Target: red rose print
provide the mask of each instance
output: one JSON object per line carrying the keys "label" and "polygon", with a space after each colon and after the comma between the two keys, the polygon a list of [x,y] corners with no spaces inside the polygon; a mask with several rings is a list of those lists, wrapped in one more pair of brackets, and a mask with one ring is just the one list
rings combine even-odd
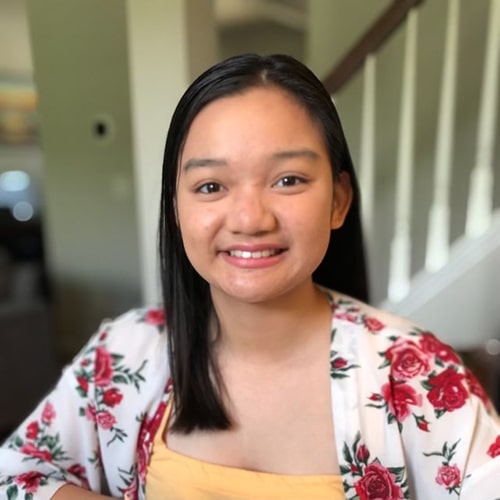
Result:
{"label": "red rose print", "polygon": [[151,417],[145,416],[145,417],[141,425],[138,442],[143,443],[147,446],[156,432],[157,429],[166,410],[167,404],[165,401],[162,401],[158,407],[155,414]]}
{"label": "red rose print", "polygon": [[403,500],[403,490],[395,482],[395,475],[391,473],[379,463],[374,462],[365,467],[363,477],[355,483],[355,489],[357,494],[361,500]]}
{"label": "red rose print", "polygon": [[358,466],[353,463],[350,466],[351,473],[355,475],[360,473],[360,470]]}
{"label": "red rose print", "polygon": [[357,316],[351,313],[347,312],[340,312],[334,316],[340,320],[345,320],[352,323],[356,323],[357,317]]}
{"label": "red rose print", "polygon": [[42,420],[45,424],[49,424],[52,422],[56,415],[55,411],[52,404],[49,402],[47,402],[44,407],[42,414]]}
{"label": "red rose print", "polygon": [[432,388],[426,396],[435,409],[443,409],[447,411],[452,411],[460,408],[465,405],[468,398],[468,393],[463,384],[464,375],[457,373],[451,366],[439,374],[428,379],[428,383]]}
{"label": "red rose print", "polygon": [[123,495],[124,500],[130,500],[134,499],[135,500],[137,498],[138,486],[138,480],[136,476],[135,476],[129,486],[124,490],[123,491]]}
{"label": "red rose print", "polygon": [[39,431],[39,427],[38,422],[35,421],[30,423],[27,427],[26,432],[26,438],[29,439],[33,440],[37,438]]}
{"label": "red rose print", "polygon": [[99,411],[96,415],[96,421],[99,427],[100,427],[105,430],[107,430],[111,429],[116,422],[115,418],[112,414],[107,411]]}
{"label": "red rose print", "polygon": [[112,357],[110,353],[102,346],[98,346],[96,349],[95,378],[95,385],[99,387],[103,387],[109,385],[111,382],[113,373],[112,364]]}
{"label": "red rose print", "polygon": [[500,435],[498,435],[495,440],[489,447],[487,453],[489,456],[493,458],[500,455]]}
{"label": "red rose print", "polygon": [[357,450],[356,453],[356,459],[360,462],[365,463],[368,461],[370,454],[367,448],[363,443]]}
{"label": "red rose print", "polygon": [[82,465],[78,464],[75,464],[68,468],[68,472],[78,477],[84,476],[86,475],[86,471],[84,467]]}
{"label": "red rose print", "polygon": [[[156,412],[152,417],[146,416],[144,418],[141,425],[137,447],[138,465],[138,470],[139,478],[143,481],[145,480],[147,469],[147,460],[149,453],[149,449],[151,442],[163,415],[166,410],[166,402],[162,400]],[[167,391],[170,387],[170,379],[167,384]]]}
{"label": "red rose print", "polygon": [[114,407],[120,403],[123,397],[119,390],[115,388],[110,388],[105,391],[103,395],[103,400],[104,404],[110,407]]}
{"label": "red rose print", "polygon": [[152,309],[147,312],[147,313],[145,317],[145,322],[152,325],[157,326],[163,325],[165,322],[165,317],[164,310],[162,309]]}
{"label": "red rose print", "polygon": [[107,337],[107,332],[103,331],[105,332],[102,332],[99,336],[98,340],[100,341],[104,341]]}
{"label": "red rose print", "polygon": [[443,465],[438,468],[438,472],[436,478],[436,482],[441,485],[446,487],[452,489],[460,485],[461,479],[461,474],[459,468],[455,465],[450,466],[448,465]]}
{"label": "red rose print", "polygon": [[433,334],[429,333],[422,333],[420,340],[420,345],[424,352],[429,353],[434,355],[440,359],[444,362],[448,362],[459,363],[460,361],[458,356],[451,347],[437,339]]}
{"label": "red rose print", "polygon": [[52,456],[50,452],[46,450],[41,450],[36,447],[33,443],[25,443],[20,450],[21,452],[38,459],[49,462],[52,461]]}
{"label": "red rose print", "polygon": [[14,482],[18,485],[24,488],[25,493],[35,493],[38,489],[41,479],[42,475],[39,473],[34,471],[30,471],[19,475],[15,477]]}
{"label": "red rose print", "polygon": [[371,332],[377,332],[385,328],[385,325],[380,321],[376,318],[372,317],[366,317],[364,320],[365,325],[367,329]]}
{"label": "red rose print", "polygon": [[88,405],[85,409],[85,415],[87,419],[93,422],[96,422],[96,410],[94,406],[90,405]]}
{"label": "red rose print", "polygon": [[[167,405],[166,401],[162,401],[152,418],[146,415],[142,421],[137,444],[138,468],[139,476],[145,480],[145,476],[147,468],[147,458],[149,455],[149,449],[153,438],[164,414],[166,410]],[[171,380],[170,378],[166,386],[167,392],[171,387]]]}
{"label": "red rose print", "polygon": [[426,375],[430,370],[428,356],[418,345],[411,341],[405,340],[401,340],[388,349],[385,354],[387,359],[391,361],[391,373],[394,378],[399,379],[407,380],[419,375]]}
{"label": "red rose print", "polygon": [[417,424],[418,428],[426,432],[429,432],[429,422],[423,417],[417,419]]}
{"label": "red rose print", "polygon": [[146,480],[146,476],[148,463],[148,449],[144,442],[138,449],[138,473],[140,480],[142,483]]}
{"label": "red rose print", "polygon": [[379,394],[375,393],[371,393],[373,394],[369,397],[370,400],[375,402],[379,402],[383,400],[383,397]]}
{"label": "red rose print", "polygon": [[397,421],[401,422],[411,414],[410,405],[415,406],[422,406],[422,395],[417,393],[413,387],[401,382],[393,382],[392,384],[388,383],[382,386],[382,394],[385,401],[387,402],[389,411],[395,415]]}
{"label": "red rose print", "polygon": [[88,392],[88,386],[89,386],[88,382],[84,377],[80,376],[78,376],[77,379],[78,384],[85,394]]}
{"label": "red rose print", "polygon": [[68,472],[73,475],[80,479],[82,482],[84,487],[88,489],[88,481],[87,477],[86,470],[81,464],[75,464],[68,468]]}
{"label": "red rose print", "polygon": [[344,359],[339,357],[339,358],[334,359],[332,363],[332,368],[335,369],[341,369],[347,366],[348,362]]}
{"label": "red rose print", "polygon": [[482,401],[485,406],[490,406],[491,403],[487,394],[473,373],[469,368],[466,368],[465,372],[467,385],[469,386],[470,392],[476,396]]}

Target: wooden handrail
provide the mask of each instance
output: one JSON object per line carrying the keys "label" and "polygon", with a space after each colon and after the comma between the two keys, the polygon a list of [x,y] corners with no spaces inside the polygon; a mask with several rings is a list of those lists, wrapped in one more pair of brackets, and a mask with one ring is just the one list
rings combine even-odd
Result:
{"label": "wooden handrail", "polygon": [[338,92],[343,85],[353,76],[362,65],[368,55],[376,51],[396,30],[404,20],[411,9],[425,0],[394,0],[392,4],[388,7],[354,46],[328,75],[323,79],[323,83],[326,88],[332,95]]}

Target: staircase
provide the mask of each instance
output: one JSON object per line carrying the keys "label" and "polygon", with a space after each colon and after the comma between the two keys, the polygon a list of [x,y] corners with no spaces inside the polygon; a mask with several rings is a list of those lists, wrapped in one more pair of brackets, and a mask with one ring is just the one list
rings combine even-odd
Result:
{"label": "staircase", "polygon": [[[373,302],[384,308],[413,319],[438,333],[441,338],[461,351],[486,345],[490,351],[500,350],[500,191],[494,184],[500,170],[500,139],[497,128],[500,62],[500,0],[484,0],[471,3],[465,0],[395,0],[337,66],[324,80],[344,118],[346,102],[361,101],[358,157],[357,162],[363,201],[363,213]],[[400,91],[388,95],[387,83]],[[399,72],[401,80],[395,86],[393,80]],[[423,89],[429,97],[422,101]]]}

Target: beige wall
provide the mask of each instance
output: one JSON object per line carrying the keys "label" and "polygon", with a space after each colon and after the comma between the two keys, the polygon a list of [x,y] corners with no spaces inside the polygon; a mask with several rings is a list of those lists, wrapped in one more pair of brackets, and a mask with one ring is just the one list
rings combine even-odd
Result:
{"label": "beige wall", "polygon": [[309,10],[308,27],[308,38],[306,44],[306,56],[309,66],[320,78],[325,76],[368,28],[382,11],[390,4],[392,0],[372,0],[368,1],[362,0],[311,0],[308,5]]}
{"label": "beige wall", "polygon": [[227,27],[219,30],[219,57],[221,60],[231,56],[247,52],[252,52],[264,55],[276,53],[285,53],[305,62],[305,49],[306,35],[304,32],[287,28],[271,22],[257,22],[248,24],[231,27]]}
{"label": "beige wall", "polygon": [[[125,6],[121,0],[88,0],[84,2],[61,0],[33,1],[27,2],[31,29],[36,86],[38,91],[44,166],[44,190],[45,194],[44,225],[50,275],[54,286],[56,323],[61,351],[67,354],[72,353],[97,327],[101,319],[137,304],[140,300],[138,243],[131,140]],[[108,124],[110,133],[103,139],[94,134],[95,121],[102,119]]]}
{"label": "beige wall", "polygon": [[0,75],[31,76],[32,70],[32,62],[29,38],[28,33],[28,25],[26,13],[26,2],[23,0],[0,0]]}

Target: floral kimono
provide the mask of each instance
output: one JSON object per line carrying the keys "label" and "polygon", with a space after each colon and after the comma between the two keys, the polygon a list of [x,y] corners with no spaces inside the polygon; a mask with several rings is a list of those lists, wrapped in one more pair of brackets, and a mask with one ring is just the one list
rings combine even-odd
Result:
{"label": "floral kimono", "polygon": [[[332,445],[338,456],[346,499],[491,500],[500,499],[500,424],[488,398],[470,371],[462,365],[454,351],[431,334],[403,320],[331,291],[324,290],[332,307],[332,335],[330,362],[332,407],[335,411],[335,441]],[[93,491],[122,497],[126,494],[135,499],[144,499],[146,475],[153,439],[171,394],[165,328],[161,309],[132,310],[114,321],[105,322],[65,370],[58,384],[0,449],[0,499],[50,499],[57,489],[68,482]]]}

